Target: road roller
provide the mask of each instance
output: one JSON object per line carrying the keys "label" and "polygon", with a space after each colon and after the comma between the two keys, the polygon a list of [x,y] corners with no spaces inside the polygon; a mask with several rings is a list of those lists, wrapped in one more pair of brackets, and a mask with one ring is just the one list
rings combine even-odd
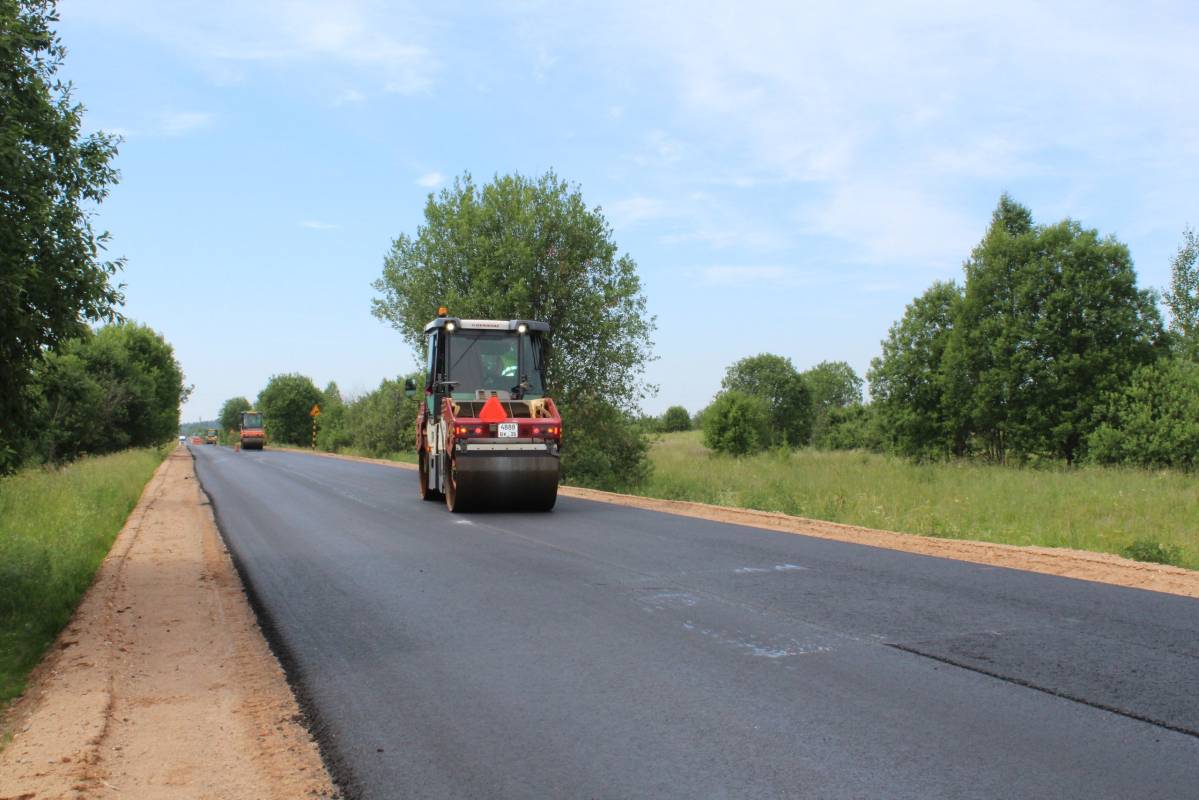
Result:
{"label": "road roller", "polygon": [[[555,505],[560,474],[561,418],[553,400],[545,395],[543,343],[551,328],[543,321],[462,319],[450,316],[444,306],[424,330],[427,345],[424,398],[417,415],[416,445],[419,462],[420,495],[427,501],[444,500],[450,512],[498,510],[550,511]],[[414,380],[405,387],[415,393]]]}
{"label": "road roller", "polygon": [[253,449],[262,450],[265,442],[265,434],[262,413],[253,410],[242,411],[239,438],[240,448],[244,450]]}

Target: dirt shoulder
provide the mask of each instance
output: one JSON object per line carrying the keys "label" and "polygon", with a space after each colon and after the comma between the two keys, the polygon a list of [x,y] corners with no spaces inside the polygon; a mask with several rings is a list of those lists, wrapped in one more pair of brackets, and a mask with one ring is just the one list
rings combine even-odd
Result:
{"label": "dirt shoulder", "polygon": [[151,480],[67,628],[32,677],[27,690],[5,718],[13,738],[0,753],[0,800],[60,798],[324,798],[337,796],[280,668],[263,638],[194,473],[191,456],[182,447],[167,458]]}
{"label": "dirt shoulder", "polygon": [[[1109,554],[1058,548],[1007,545],[977,541],[940,538],[865,528],[776,513],[683,501],[665,500],[564,486],[559,489],[561,495],[768,530],[805,535],[993,566],[1003,567],[1199,598],[1199,571],[1136,561]],[[415,466],[386,460],[316,452],[321,456],[373,463],[404,469],[415,469]]]}

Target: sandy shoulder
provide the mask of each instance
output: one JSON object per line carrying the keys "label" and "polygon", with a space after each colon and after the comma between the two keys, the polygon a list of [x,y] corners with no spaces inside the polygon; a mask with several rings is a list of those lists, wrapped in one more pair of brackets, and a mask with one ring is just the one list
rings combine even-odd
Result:
{"label": "sandy shoulder", "polygon": [[[684,501],[665,500],[564,486],[559,489],[561,495],[774,531],[798,534],[981,564],[1015,569],[1199,598],[1199,572],[1171,566],[1140,562],[1109,554],[1058,548],[1008,545],[978,541],[940,538],[872,529],[776,513]],[[321,456],[373,463],[404,469],[415,470],[413,465],[379,459],[315,452]]]}
{"label": "sandy shoulder", "polygon": [[0,798],[264,798],[325,798],[337,795],[279,666],[263,638],[195,476],[191,456],[182,447],[167,458],[152,478],[75,614],[6,720],[14,738],[0,754]]}

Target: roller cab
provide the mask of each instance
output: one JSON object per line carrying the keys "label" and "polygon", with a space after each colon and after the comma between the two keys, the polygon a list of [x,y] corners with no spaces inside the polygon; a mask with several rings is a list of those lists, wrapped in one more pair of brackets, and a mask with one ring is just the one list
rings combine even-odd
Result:
{"label": "roller cab", "polygon": [[428,500],[444,499],[450,511],[487,510],[550,510],[555,504],[559,480],[562,424],[557,408],[544,391],[543,343],[550,326],[543,322],[527,320],[475,320],[450,317],[443,312],[424,329],[427,338],[425,396],[417,418],[417,441],[421,496]]}

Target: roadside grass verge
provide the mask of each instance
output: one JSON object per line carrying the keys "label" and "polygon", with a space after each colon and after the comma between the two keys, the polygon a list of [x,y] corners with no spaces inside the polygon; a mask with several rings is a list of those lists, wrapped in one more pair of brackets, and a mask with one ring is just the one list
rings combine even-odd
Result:
{"label": "roadside grass verge", "polygon": [[58,470],[34,468],[0,479],[0,708],[23,691],[26,677],[67,622],[148,481],[172,446],[132,450],[105,456],[84,458]]}
{"label": "roadside grass verge", "polygon": [[266,449],[312,453],[321,453],[339,455],[344,455],[362,458],[371,458],[408,464],[418,464],[416,451],[402,451],[379,454],[373,453],[363,449],[350,447],[343,447],[335,450],[315,449],[291,445],[268,444]]}
{"label": "roadside grass verge", "polygon": [[651,479],[634,493],[653,498],[684,500],[778,512],[865,527],[923,535],[1021,545],[1035,545],[1103,552],[1199,569],[1199,475],[1127,468],[1018,468],[968,463],[920,464],[870,453],[812,451],[772,452],[739,459],[718,456],[703,447],[698,432],[659,435],[650,453],[654,468]]}

